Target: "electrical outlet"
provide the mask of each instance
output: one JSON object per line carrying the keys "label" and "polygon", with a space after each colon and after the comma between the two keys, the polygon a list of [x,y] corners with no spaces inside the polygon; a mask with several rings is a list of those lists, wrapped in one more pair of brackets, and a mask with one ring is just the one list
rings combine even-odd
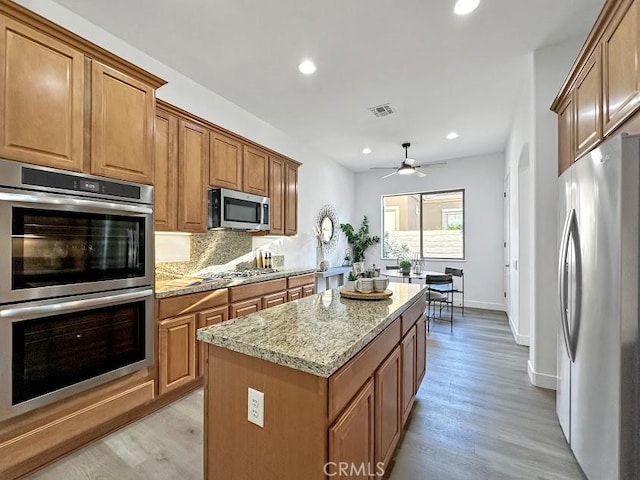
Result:
{"label": "electrical outlet", "polygon": [[255,424],[260,427],[264,429],[264,393],[248,387],[248,421]]}

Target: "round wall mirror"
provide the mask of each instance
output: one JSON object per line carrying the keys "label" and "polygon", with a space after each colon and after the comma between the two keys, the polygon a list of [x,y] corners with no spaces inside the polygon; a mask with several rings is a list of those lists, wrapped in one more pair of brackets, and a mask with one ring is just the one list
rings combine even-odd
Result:
{"label": "round wall mirror", "polygon": [[331,205],[326,205],[321,208],[317,220],[317,225],[320,231],[320,238],[324,252],[329,252],[333,250],[337,243],[338,233],[337,231],[339,224],[336,211]]}

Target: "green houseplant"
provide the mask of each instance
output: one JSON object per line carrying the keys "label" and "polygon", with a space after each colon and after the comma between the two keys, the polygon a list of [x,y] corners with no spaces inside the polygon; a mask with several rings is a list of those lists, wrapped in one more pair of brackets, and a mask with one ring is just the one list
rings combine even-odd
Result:
{"label": "green houseplant", "polygon": [[360,262],[364,261],[365,251],[371,246],[380,242],[380,236],[370,236],[369,231],[368,218],[364,216],[363,221],[357,232],[351,224],[340,224],[341,229],[347,238],[348,243],[352,246],[353,256],[353,262]]}
{"label": "green houseplant", "polygon": [[409,260],[404,259],[399,262],[399,266],[402,273],[405,274],[409,274],[411,270],[412,262]]}

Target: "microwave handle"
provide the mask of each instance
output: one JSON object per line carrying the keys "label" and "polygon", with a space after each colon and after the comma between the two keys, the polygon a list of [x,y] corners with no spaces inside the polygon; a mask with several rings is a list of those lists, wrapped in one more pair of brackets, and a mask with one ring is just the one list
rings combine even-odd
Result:
{"label": "microwave handle", "polygon": [[60,314],[89,308],[105,306],[132,300],[142,299],[151,296],[153,292],[152,288],[141,291],[107,296],[103,297],[37,306],[12,308],[0,311],[0,318],[27,318],[37,316],[45,316],[48,314]]}
{"label": "microwave handle", "polygon": [[152,209],[148,207],[131,205],[125,205],[107,202],[63,197],[53,197],[46,195],[19,193],[0,192],[0,200],[21,203],[48,205],[62,205],[76,207],[81,207],[94,208],[102,210],[109,210],[145,214],[152,214]]}

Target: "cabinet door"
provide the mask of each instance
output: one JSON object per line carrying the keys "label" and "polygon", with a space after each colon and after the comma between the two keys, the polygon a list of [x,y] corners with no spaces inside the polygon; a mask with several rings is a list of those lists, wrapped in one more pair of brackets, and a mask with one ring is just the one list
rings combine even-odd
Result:
{"label": "cabinet door", "polygon": [[602,87],[600,51],[600,47],[598,46],[585,65],[576,82],[575,95],[576,120],[575,129],[576,152],[578,157],[592,148],[602,137],[602,114],[601,103]]}
{"label": "cabinet door", "polygon": [[211,151],[209,177],[209,182],[210,186],[222,187],[237,190],[242,190],[242,178],[243,172],[242,161],[242,145],[239,141],[216,132],[211,132]]}
{"label": "cabinet door", "polygon": [[383,464],[385,469],[389,464],[400,436],[402,427],[401,396],[401,378],[402,374],[401,359],[401,349],[399,345],[375,373],[375,441],[376,465]]}
{"label": "cabinet door", "polygon": [[229,318],[236,318],[262,310],[262,298],[255,298],[247,300],[230,304],[229,309]]}
{"label": "cabinet door", "polygon": [[262,308],[265,309],[275,306],[280,305],[287,302],[287,291],[278,292],[273,294],[267,295],[263,297]]}
{"label": "cabinet door", "polygon": [[206,173],[209,156],[209,131],[199,124],[180,119],[179,124],[178,186],[178,230],[183,231],[197,233],[205,232],[207,228],[207,204]]}
{"label": "cabinet door", "polygon": [[177,231],[177,173],[178,151],[178,121],[176,117],[158,109],[155,119],[155,147],[154,151],[155,167],[154,200],[155,204],[154,219],[156,230]]}
{"label": "cabinet door", "polygon": [[277,235],[284,235],[285,211],[285,161],[279,157],[269,156],[269,187],[270,209],[270,234]]}
{"label": "cabinet door", "polygon": [[305,297],[313,295],[315,292],[315,285],[311,284],[313,285],[306,285],[302,287],[303,289],[303,297]]}
{"label": "cabinet door", "polygon": [[159,394],[161,395],[196,379],[196,339],[195,335],[196,325],[196,315],[187,315],[164,320],[159,323]]}
{"label": "cabinet door", "polygon": [[297,212],[298,190],[298,165],[287,161],[285,165],[285,235],[297,235]]}
{"label": "cabinet door", "polygon": [[[329,477],[342,480],[353,479],[373,479],[376,472],[374,454],[374,392],[373,379],[369,380],[355,398],[347,407],[344,413],[340,416],[329,430],[329,460],[334,468],[329,470]],[[353,467],[365,466],[365,472],[340,472],[337,466],[344,463]]]}
{"label": "cabinet door", "polygon": [[626,2],[617,14],[604,36],[603,41],[603,100],[604,136],[608,135],[630,115],[640,104],[640,62],[639,1],[635,0],[631,2]]}
{"label": "cabinet door", "polygon": [[426,372],[427,341],[426,334],[427,334],[425,317],[421,316],[416,325],[417,330],[416,333],[416,370],[415,393],[418,391]]}
{"label": "cabinet door", "polygon": [[0,157],[51,167],[79,171],[83,169],[85,75],[83,54],[51,38],[10,19],[0,16],[0,84],[2,88],[0,95]]}
{"label": "cabinet door", "polygon": [[403,426],[407,420],[414,402],[415,388],[416,356],[416,326],[414,325],[401,342],[402,366],[402,404]]}
{"label": "cabinet door", "polygon": [[[227,305],[210,309],[203,311],[198,314],[198,328],[202,328],[228,320],[228,308]],[[205,359],[206,349],[206,344],[198,341],[198,350],[199,354],[198,363],[198,376],[202,376],[205,371],[206,357]]]}
{"label": "cabinet door", "polygon": [[565,170],[569,168],[576,158],[574,135],[574,107],[572,95],[570,94],[561,105],[558,112],[558,175],[561,175]]}
{"label": "cabinet door", "polygon": [[288,290],[288,301],[298,300],[298,299],[302,298],[303,294],[303,290],[302,287],[298,287],[293,289]]}
{"label": "cabinet door", "polygon": [[154,138],[155,92],[153,88],[118,71],[95,61],[92,64],[92,87],[91,173],[112,178],[148,184],[153,184],[153,148]]}
{"label": "cabinet door", "polygon": [[269,193],[269,159],[267,153],[256,148],[245,145],[243,151],[243,186],[242,190],[245,192],[267,197]]}

